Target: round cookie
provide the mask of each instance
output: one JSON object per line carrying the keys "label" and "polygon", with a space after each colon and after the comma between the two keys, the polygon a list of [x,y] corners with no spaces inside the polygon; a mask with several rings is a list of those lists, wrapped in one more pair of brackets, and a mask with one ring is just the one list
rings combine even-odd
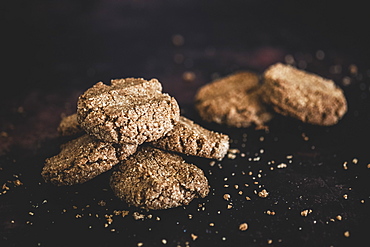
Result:
{"label": "round cookie", "polygon": [[166,152],[149,146],[141,146],[136,153],[120,164],[117,170],[112,173],[110,183],[112,189],[117,197],[127,202],[128,204],[146,209],[154,209],[154,210],[171,208],[189,204],[195,197],[205,197],[209,192],[208,180],[204,175],[203,171],[194,165],[186,163],[180,156],[173,153]]}
{"label": "round cookie", "polygon": [[264,83],[261,89],[263,91],[262,98],[266,103],[271,105],[276,112],[286,116],[290,116],[311,124],[328,126],[336,124],[343,116],[347,110],[347,102],[342,90],[331,80],[325,79],[319,76],[293,67],[279,63],[269,67],[264,73]]}
{"label": "round cookie", "polygon": [[245,71],[242,71],[217,80],[205,85],[198,90],[195,97],[195,106],[203,120],[235,127],[248,127],[254,124],[258,126],[262,126],[272,118],[272,114],[268,111],[260,99],[259,90],[260,87],[258,75],[254,73]]}
{"label": "round cookie", "polygon": [[72,185],[86,182],[99,175],[109,170],[121,160],[125,159],[136,151],[137,147],[138,146],[129,144],[125,145],[114,145],[111,143],[105,143],[86,134],[68,142],[61,146],[61,152],[57,155],[47,159],[46,160],[41,174],[45,181],[59,186],[64,185]]}
{"label": "round cookie", "polygon": [[118,143],[126,143],[139,145],[145,142],[153,141],[158,139],[171,130],[179,118],[180,113],[178,104],[174,98],[161,92],[162,88],[158,80],[154,79],[149,81],[139,78],[128,78],[126,79],[112,80],[110,87],[100,82],[96,84],[79,97],[77,108],[77,119],[82,128],[88,133],[103,141]]}
{"label": "round cookie", "polygon": [[151,143],[155,147],[170,151],[173,151],[185,154],[213,159],[222,159],[226,154],[229,148],[229,137],[226,135],[208,130],[195,123],[186,117],[180,116],[179,122],[175,126],[174,128],[163,137]]}

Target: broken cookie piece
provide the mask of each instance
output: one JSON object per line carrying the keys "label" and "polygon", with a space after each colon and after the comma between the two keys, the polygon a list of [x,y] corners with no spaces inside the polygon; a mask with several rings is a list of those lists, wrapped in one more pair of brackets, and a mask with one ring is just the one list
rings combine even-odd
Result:
{"label": "broken cookie piece", "polygon": [[115,143],[127,143],[137,145],[159,139],[174,127],[179,118],[180,112],[179,107],[175,99],[167,94],[161,92],[162,87],[158,80],[154,79],[149,81],[139,78],[125,78],[127,79],[112,80],[110,86],[106,85],[101,82],[96,84],[79,97],[77,109],[77,118],[80,125],[87,133],[103,141]]}
{"label": "broken cookie piece", "polygon": [[45,181],[59,186],[64,185],[72,185],[86,182],[99,175],[109,170],[121,160],[125,159],[136,151],[137,147],[138,146],[130,144],[122,145],[114,145],[110,143],[103,142],[86,134],[66,143],[61,146],[61,152],[57,155],[47,159],[46,160],[41,174]]}
{"label": "broken cookie piece", "polygon": [[147,209],[154,209],[154,210],[171,208],[189,204],[194,198],[207,196],[209,192],[209,188],[208,181],[202,170],[192,164],[188,164],[178,155],[160,150],[149,146],[141,146],[136,153],[118,165],[117,170],[113,172],[110,180],[110,184],[116,196],[125,201],[130,205]]}
{"label": "broken cookie piece", "polygon": [[174,128],[163,137],[151,143],[155,147],[170,151],[173,151],[185,154],[213,159],[222,159],[226,154],[229,147],[229,137],[226,135],[211,131],[204,128],[183,116],[180,116],[179,122],[175,126]]}
{"label": "broken cookie piece", "polygon": [[343,116],[347,110],[347,102],[342,90],[331,80],[323,78],[318,75],[301,70],[288,65],[278,63],[271,66],[263,74],[264,82],[261,91],[262,99],[273,108],[276,112],[286,116],[293,117],[307,123],[327,126],[336,124]]}
{"label": "broken cookie piece", "polygon": [[271,120],[273,115],[268,111],[264,104],[260,99],[259,89],[260,87],[259,80],[259,76],[253,72],[241,71],[214,81],[201,87],[196,94],[195,99],[195,106],[203,120],[210,122],[214,122],[219,124],[223,124],[234,127],[248,127],[254,124],[259,127]]}

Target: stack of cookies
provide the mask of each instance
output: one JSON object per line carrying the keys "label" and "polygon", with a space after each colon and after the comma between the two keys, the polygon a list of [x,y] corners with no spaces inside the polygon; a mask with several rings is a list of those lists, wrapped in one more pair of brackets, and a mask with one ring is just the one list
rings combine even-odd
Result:
{"label": "stack of cookies", "polygon": [[111,85],[107,85],[100,82],[87,90],[78,98],[77,113],[64,118],[57,129],[62,135],[76,138],[62,145],[60,153],[53,157],[46,159],[44,167],[41,173],[45,181],[57,185],[72,185],[86,182],[103,173],[115,167],[110,179],[110,184],[116,196],[131,205],[147,209],[165,209],[189,204],[193,198],[206,196],[209,192],[208,180],[201,169],[194,165],[188,163],[177,153],[215,159],[223,159],[229,147],[229,136],[208,130],[196,124],[192,121],[180,115],[179,107],[175,99],[162,91],[162,85],[158,80],[152,79],[148,81],[140,78],[125,78],[111,81]]}
{"label": "stack of cookies", "polygon": [[271,66],[260,76],[252,72],[239,72],[217,80],[205,85],[199,89],[195,97],[195,104],[200,116],[206,121],[219,123],[234,127],[248,127],[253,124],[259,127],[263,126],[272,119],[274,113],[280,114],[294,118],[306,123],[317,125],[328,126],[336,124],[344,115],[347,110],[347,102],[342,90],[332,81],[296,68],[289,65],[278,63]]}

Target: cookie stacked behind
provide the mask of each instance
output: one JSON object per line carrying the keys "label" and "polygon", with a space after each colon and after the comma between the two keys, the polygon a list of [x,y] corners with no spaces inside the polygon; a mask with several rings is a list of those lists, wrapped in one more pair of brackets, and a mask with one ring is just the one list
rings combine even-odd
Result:
{"label": "cookie stacked behind", "polygon": [[331,80],[325,79],[319,76],[293,67],[279,63],[271,66],[263,73],[261,83],[258,75],[250,72],[240,72],[217,80],[206,85],[199,89],[195,97],[195,104],[200,116],[206,121],[219,123],[234,127],[247,127],[254,124],[258,127],[263,125],[272,119],[272,112],[292,117],[307,123],[327,126],[336,124],[343,116],[347,110],[347,103],[342,90]]}
{"label": "cookie stacked behind", "polygon": [[269,67],[263,74],[264,82],[262,86],[262,97],[263,101],[271,106],[276,112],[286,116],[290,116],[307,123],[327,126],[336,124],[343,116],[347,110],[347,103],[342,90],[331,80],[325,79],[315,74],[310,73],[279,63]]}
{"label": "cookie stacked behind", "polygon": [[[46,160],[42,175],[45,181],[58,185],[71,185],[85,182],[89,180],[119,164],[119,167],[111,179],[111,185],[117,196],[131,204],[148,209],[158,209],[187,204],[195,197],[208,195],[208,182],[202,170],[191,164],[187,164],[181,157],[176,154],[163,151],[164,150],[214,159],[220,159],[224,157],[229,147],[229,136],[207,130],[180,115],[179,107],[175,99],[167,94],[162,93],[162,85],[155,79],[148,81],[136,78],[126,78],[128,79],[113,80],[110,86],[99,82],[80,96],[78,102],[77,113],[63,119],[57,129],[62,136],[81,135],[62,146],[59,154]],[[154,188],[161,188],[160,203],[153,204],[152,199],[146,197],[154,195],[146,192]],[[164,176],[158,175],[151,178],[148,174],[155,173],[154,167],[177,172],[172,174],[171,171]],[[126,187],[134,178],[139,182],[135,185]],[[129,162],[137,159],[147,162],[142,164]],[[145,166],[146,170],[134,168],[136,165]],[[177,197],[171,192],[177,186]],[[171,189],[165,184],[172,179]],[[149,184],[154,187],[148,189]]]}
{"label": "cookie stacked behind", "polygon": [[254,124],[258,126],[262,126],[272,118],[272,114],[267,109],[265,105],[261,101],[259,94],[260,92],[259,77],[256,73],[242,71],[217,80],[211,83],[205,85],[199,89],[195,97],[195,105],[200,115],[204,120],[235,127],[248,127]]}

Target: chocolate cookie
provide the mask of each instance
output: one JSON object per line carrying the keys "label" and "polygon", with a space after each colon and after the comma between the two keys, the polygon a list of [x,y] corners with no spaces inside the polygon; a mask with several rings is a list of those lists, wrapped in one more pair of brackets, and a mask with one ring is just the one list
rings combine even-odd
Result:
{"label": "chocolate cookie", "polygon": [[191,155],[203,157],[213,159],[222,159],[226,154],[229,147],[229,137],[226,135],[211,131],[204,128],[190,120],[182,116],[180,116],[179,122],[175,126],[175,127],[164,136],[156,141],[152,142],[152,145],[165,150],[179,152],[187,155]]}
{"label": "chocolate cookie", "polygon": [[195,197],[205,197],[209,192],[209,188],[208,181],[202,170],[191,164],[187,163],[178,155],[147,146],[141,146],[136,153],[118,165],[117,170],[112,173],[110,184],[116,196],[134,206],[146,209],[166,209],[189,204]]}
{"label": "chocolate cookie", "polygon": [[62,118],[62,119],[57,129],[57,130],[61,136],[71,136],[80,134],[84,133],[84,131],[80,126],[77,120],[77,114],[73,114]]}
{"label": "chocolate cookie", "polygon": [[82,128],[88,133],[103,141],[117,143],[126,143],[138,145],[144,142],[155,141],[171,130],[179,118],[179,107],[175,99],[167,94],[161,92],[161,85],[155,78],[149,81],[139,78],[128,78],[126,79],[112,80],[110,86],[106,85],[101,82],[96,84],[79,97],[78,102],[77,111],[78,121]]}
{"label": "chocolate cookie", "polygon": [[255,73],[243,71],[230,75],[207,84],[199,89],[195,97],[195,105],[200,115],[205,121],[217,123],[235,127],[249,127],[252,123],[258,126],[262,126],[272,118],[272,114],[268,111],[260,99],[259,90],[260,86],[259,81],[259,77]]}
{"label": "chocolate cookie", "polygon": [[264,101],[272,106],[275,111],[283,115],[290,116],[311,124],[322,125],[332,125],[337,123],[347,111],[347,103],[342,90],[331,80],[325,79],[317,75],[290,66],[279,63],[268,68],[263,75],[264,79],[264,83],[261,90],[263,91],[262,97]]}
{"label": "chocolate cookie", "polygon": [[61,152],[57,155],[50,158],[46,159],[44,167],[41,174],[46,182],[50,182],[56,185],[71,185],[85,182],[95,177],[100,174],[109,170],[121,160],[123,160],[136,151],[137,147],[138,146],[130,144],[124,145],[115,145],[111,143],[105,143],[86,134],[66,143],[61,146]]}

